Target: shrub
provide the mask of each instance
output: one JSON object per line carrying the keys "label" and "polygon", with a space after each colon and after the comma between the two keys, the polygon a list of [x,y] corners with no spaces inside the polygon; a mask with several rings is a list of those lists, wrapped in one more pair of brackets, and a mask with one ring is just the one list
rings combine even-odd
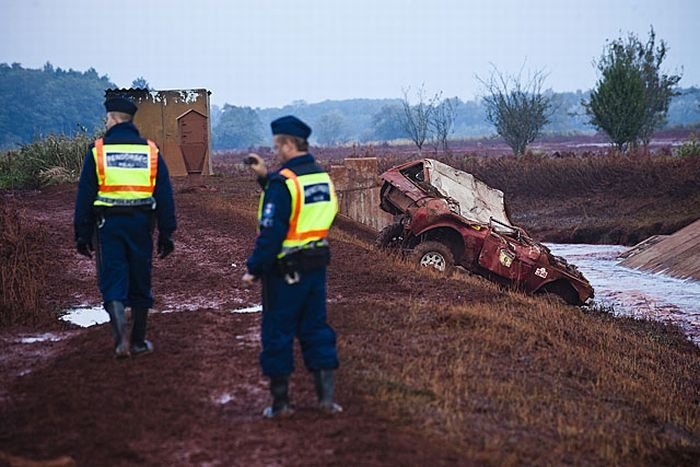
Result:
{"label": "shrub", "polygon": [[19,213],[14,207],[0,204],[0,327],[18,324],[29,324],[36,323],[41,317],[42,307],[40,291],[45,275],[45,263],[43,247],[47,243],[48,239],[45,231],[37,228],[29,228],[22,224]]}
{"label": "shrub", "polygon": [[700,131],[691,135],[690,139],[677,148],[675,152],[680,157],[700,157]]}
{"label": "shrub", "polygon": [[0,188],[35,188],[42,186],[60,183],[71,183],[77,181],[80,175],[85,154],[94,137],[83,132],[72,138],[64,136],[51,135],[45,138],[23,146],[16,150],[0,154]]}

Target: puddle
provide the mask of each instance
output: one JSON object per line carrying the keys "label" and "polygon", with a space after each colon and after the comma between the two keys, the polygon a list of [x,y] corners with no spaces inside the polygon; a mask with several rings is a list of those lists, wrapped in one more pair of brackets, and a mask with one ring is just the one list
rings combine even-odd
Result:
{"label": "puddle", "polygon": [[[81,306],[65,310],[60,319],[82,327],[88,327],[109,322],[109,316],[101,305],[96,306]],[[214,306],[220,305],[220,303],[212,303],[210,300],[205,308],[201,303],[180,304],[176,307],[163,310],[159,313],[185,312],[193,311]],[[229,311],[233,313],[256,313],[262,311],[262,305],[255,305]],[[52,339],[49,337],[42,340],[42,336],[29,336],[25,339],[36,339],[31,341],[23,341],[23,343],[29,343],[46,341]]]}
{"label": "puddle", "polygon": [[254,313],[261,312],[262,310],[262,305],[254,305],[249,307],[231,310],[232,313]]}
{"label": "puddle", "polygon": [[27,344],[39,343],[44,342],[57,342],[63,339],[64,337],[55,334],[49,333],[39,335],[22,337],[17,340],[18,343]]}
{"label": "puddle", "polygon": [[594,302],[607,307],[613,307],[615,314],[672,323],[678,325],[695,344],[700,345],[700,282],[673,278],[665,275],[626,268],[619,265],[618,255],[629,248],[618,245],[604,245],[546,244],[553,254],[564,257],[571,263],[577,266],[590,282],[595,290]]}
{"label": "puddle", "polygon": [[64,310],[64,314],[60,318],[60,319],[82,327],[88,327],[105,323],[109,321],[109,316],[101,305],[97,306],[82,306],[70,309]]}

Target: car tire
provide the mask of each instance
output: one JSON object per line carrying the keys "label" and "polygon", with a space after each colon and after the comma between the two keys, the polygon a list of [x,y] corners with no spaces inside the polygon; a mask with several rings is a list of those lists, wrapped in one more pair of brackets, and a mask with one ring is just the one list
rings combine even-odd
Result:
{"label": "car tire", "polygon": [[454,256],[449,247],[442,243],[437,241],[426,241],[417,245],[414,249],[411,256],[418,265],[426,267],[431,267],[438,271],[449,275],[453,270],[455,265]]}
{"label": "car tire", "polygon": [[563,304],[578,306],[583,305],[578,294],[572,285],[564,280],[559,280],[546,284],[540,289],[539,293],[543,293],[548,294],[550,298],[559,301]]}
{"label": "car tire", "polygon": [[379,249],[385,249],[394,250],[400,248],[403,241],[403,233],[404,229],[402,223],[393,223],[384,227],[379,233],[375,241],[375,247]]}

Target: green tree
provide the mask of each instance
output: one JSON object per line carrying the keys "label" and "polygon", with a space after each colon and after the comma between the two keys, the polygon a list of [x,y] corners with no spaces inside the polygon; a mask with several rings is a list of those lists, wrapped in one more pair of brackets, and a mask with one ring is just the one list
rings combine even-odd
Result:
{"label": "green tree", "polygon": [[[625,38],[620,37],[607,45],[597,65],[601,76],[591,94],[591,100],[583,104],[591,118],[591,123],[606,133],[619,148],[629,144],[636,145],[639,140],[647,147],[654,133],[666,124],[669,107],[672,98],[677,94],[675,87],[681,79],[681,75],[664,73],[661,68],[668,51],[665,41],[661,40],[656,44],[656,35],[652,26],[647,42],[643,44],[636,35],[631,33]],[[608,82],[611,78],[622,79],[627,76],[632,82],[627,85],[620,83],[611,86]],[[610,122],[615,112],[618,118],[630,118],[629,124]],[[620,114],[621,99],[625,99],[629,114]],[[636,90],[641,79],[643,90],[641,97]],[[602,95],[598,92],[601,86],[607,87],[606,92]],[[612,126],[618,132],[613,136],[609,131]],[[642,109],[641,123],[638,114],[640,105]],[[628,141],[620,142],[623,133]],[[610,103],[600,99],[611,99]],[[633,98],[642,102],[632,101]],[[597,100],[594,105],[594,95]],[[634,134],[629,132],[634,129]]]}
{"label": "green tree", "polygon": [[10,65],[0,63],[0,142],[0,147],[10,147],[29,143],[34,140],[50,134],[73,136],[85,130],[90,134],[103,126],[104,109],[103,105],[105,89],[117,87],[105,76],[99,76],[97,72],[91,68],[84,72],[72,70],[66,71],[47,62],[42,69],[26,69],[16,62]]}
{"label": "green tree", "polygon": [[392,104],[381,106],[381,109],[372,116],[372,125],[373,137],[378,140],[391,140],[408,137],[408,135],[402,123],[402,110],[400,105]]}
{"label": "green tree", "polygon": [[617,61],[610,66],[606,68],[596,87],[591,93],[589,101],[584,104],[587,112],[591,115],[591,123],[598,128],[606,133],[612,142],[622,151],[632,142],[636,141],[641,133],[645,120],[644,84],[639,70],[629,63],[622,61]]}
{"label": "green tree", "polygon": [[144,89],[151,90],[150,84],[148,82],[143,76],[138,77],[132,81],[131,88],[136,89]]}
{"label": "green tree", "polygon": [[487,120],[495,126],[497,132],[511,148],[516,155],[524,154],[529,144],[534,141],[548,122],[552,112],[552,96],[542,91],[546,75],[541,71],[534,71],[525,81],[522,76],[522,71],[516,75],[508,75],[501,72],[494,66],[488,79],[477,78],[486,89],[486,94],[483,98]]}
{"label": "green tree", "polygon": [[640,69],[645,88],[645,118],[640,137],[644,146],[648,145],[655,132],[667,123],[667,116],[671,98],[677,94],[676,87],[682,76],[674,74],[670,75],[661,71],[661,66],[666,56],[668,49],[664,40],[660,40],[658,46],[655,42],[656,36],[652,26],[649,34],[649,38],[646,44],[636,41],[635,46],[638,56],[637,65]]}
{"label": "green tree", "polygon": [[237,149],[246,148],[257,145],[263,142],[262,132],[263,126],[256,111],[249,107],[239,107],[226,104],[223,108],[218,124],[213,130],[213,142],[216,149]]}

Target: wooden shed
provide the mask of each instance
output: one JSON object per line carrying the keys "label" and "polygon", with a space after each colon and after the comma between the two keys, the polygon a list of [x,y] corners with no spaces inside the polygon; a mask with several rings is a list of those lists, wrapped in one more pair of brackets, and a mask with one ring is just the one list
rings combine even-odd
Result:
{"label": "wooden shed", "polygon": [[133,121],[144,137],[151,139],[157,143],[166,162],[171,176],[188,176],[188,167],[190,172],[212,175],[211,158],[211,132],[209,91],[205,89],[171,90],[160,91],[130,88],[132,89],[109,89],[105,91],[105,97],[128,96],[138,105],[139,109]]}

